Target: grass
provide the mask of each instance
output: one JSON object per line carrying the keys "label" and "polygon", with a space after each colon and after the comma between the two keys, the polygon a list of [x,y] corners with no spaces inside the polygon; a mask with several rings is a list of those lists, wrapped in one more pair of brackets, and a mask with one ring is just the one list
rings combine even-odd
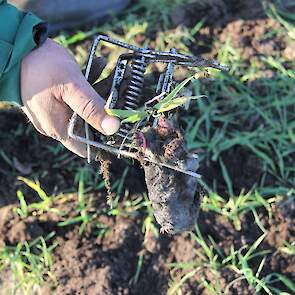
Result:
{"label": "grass", "polygon": [[[145,103],[145,105],[137,110],[110,109],[106,109],[106,112],[110,115],[112,115],[120,118],[122,123],[136,123],[148,119],[148,121],[151,117],[158,118],[162,115],[167,112],[175,109],[186,104],[195,99],[202,98],[202,96],[177,96],[180,91],[195,77],[191,76],[183,81],[168,94],[163,93],[153,98]],[[150,105],[154,101],[158,102],[151,106]]]}
{"label": "grass", "polygon": [[[227,152],[237,146],[241,147],[262,163],[264,172],[257,186],[266,188],[265,179],[267,175],[273,178],[273,187],[284,186],[285,192],[293,188],[295,183],[294,170],[291,159],[294,155],[293,138],[293,132],[295,121],[293,114],[294,108],[292,93],[294,86],[294,79],[284,72],[288,71],[281,65],[276,67],[278,71],[276,76],[271,79],[262,78],[255,81],[255,86],[263,87],[265,94],[263,95],[252,87],[253,83],[248,86],[241,82],[244,77],[237,76],[239,68],[229,74],[218,73],[216,79],[208,90],[198,82],[195,87],[197,92],[207,95],[209,100],[196,100],[198,116],[185,118],[187,125],[187,138],[190,148],[206,151],[201,155],[208,164],[211,160],[219,162],[229,194],[233,194],[231,179],[224,164],[223,159]],[[224,62],[230,62],[230,58],[225,58]],[[264,66],[270,66],[268,62],[264,62]],[[229,51],[227,47],[223,50]]]}
{"label": "grass", "polygon": [[[206,268],[218,277],[218,270],[225,267],[229,267],[235,271],[238,277],[229,284],[225,290],[218,284],[218,280],[203,279],[197,281],[212,294],[227,294],[234,283],[240,280],[245,280],[257,293],[264,292],[268,294],[283,294],[280,289],[274,287],[273,283],[278,281],[288,289],[284,294],[293,294],[295,289],[292,281],[282,274],[278,275],[274,273],[261,277],[262,269],[267,268],[266,261],[267,253],[259,253],[257,248],[268,233],[259,220],[256,208],[262,206],[267,210],[269,221],[272,217],[271,204],[275,202],[279,202],[282,195],[292,197],[295,183],[294,172],[294,138],[293,134],[295,125],[293,93],[294,89],[294,72],[288,61],[270,56],[264,57],[255,57],[262,68],[274,70],[274,75],[271,79],[265,78],[253,60],[251,66],[241,60],[239,51],[233,47],[229,39],[225,44],[215,44],[219,49],[218,60],[222,63],[230,64],[230,73],[217,73],[216,79],[207,87],[206,83],[195,82],[195,88],[196,94],[205,94],[209,99],[196,101],[195,115],[184,119],[187,125],[186,134],[190,148],[200,150],[202,161],[210,165],[214,161],[218,163],[224,182],[226,195],[220,196],[215,192],[206,197],[202,205],[203,210],[216,212],[232,222],[236,230],[241,230],[241,216],[248,211],[252,211],[256,223],[264,234],[243,254],[244,249],[236,250],[232,249],[231,254],[225,257],[220,254],[214,243],[209,246],[198,230],[195,239],[201,247],[196,254],[196,261],[184,265],[180,263],[172,264],[172,269],[182,269],[184,276],[177,280],[172,278],[170,294],[176,294],[184,285],[185,281],[192,277],[198,278],[202,268]],[[264,172],[252,187],[255,191],[243,192],[237,195],[231,175],[223,159],[237,146],[241,147],[256,158],[257,163],[261,163]],[[290,22],[280,19],[278,12],[271,5],[271,12],[273,17],[280,22],[291,39],[294,27]],[[286,241],[280,251],[293,255],[293,245]],[[255,256],[261,256],[257,269],[253,269],[249,260]],[[257,85],[265,90],[263,94],[256,89]],[[217,185],[213,182],[213,189]]]}
{"label": "grass", "polygon": [[47,282],[53,284],[57,282],[51,270],[53,263],[52,250],[56,247],[56,243],[50,246],[47,245],[46,241],[50,239],[54,236],[54,232],[45,238],[41,237],[31,242],[19,243],[15,246],[5,246],[0,248],[0,271],[7,271],[7,285],[2,286],[2,291],[6,294],[15,294],[16,290],[20,290],[25,295],[40,292],[40,287],[44,285]]}
{"label": "grass", "polygon": [[[282,240],[282,246],[274,249],[267,244],[269,229],[261,217],[271,224],[275,217],[273,208],[294,202],[295,194],[295,144],[294,63],[280,52],[272,55],[257,54],[250,60],[243,60],[242,49],[236,48],[229,35],[223,44],[216,38],[212,44],[220,63],[230,65],[229,73],[210,71],[210,76],[197,79],[192,83],[193,95],[207,97],[192,101],[189,114],[182,118],[186,138],[189,148],[198,152],[202,168],[212,175],[205,184],[209,191],[201,205],[202,215],[211,214],[232,225],[238,236],[244,234],[244,217],[250,217],[260,236],[238,248],[232,245],[227,254],[222,247],[222,242],[208,232],[203,232],[197,227],[188,237],[193,246],[193,259],[186,261],[174,260],[168,264],[170,272],[168,294],[184,294],[188,285],[203,288],[210,294],[227,294],[239,282],[259,294],[295,294],[294,282],[284,273],[268,271],[269,256],[280,253],[286,257],[295,255],[294,240]],[[85,239],[87,230],[97,237],[106,237],[111,229],[98,218],[102,216],[130,218],[141,215],[138,226],[142,234],[142,242],[146,241],[149,235],[159,236],[150,204],[145,195],[132,196],[126,185],[130,170],[129,165],[112,184],[114,195],[111,206],[105,205],[98,209],[93,206],[92,193],[96,194],[105,187],[96,167],[89,166],[68,152],[59,144],[55,144],[39,138],[32,127],[19,124],[12,132],[0,133],[0,140],[6,145],[0,148],[0,173],[9,179],[1,191],[17,196],[18,203],[13,212],[25,220],[31,216],[53,213],[60,216],[59,227],[64,228],[78,227],[81,235]],[[106,25],[68,35],[64,33],[55,38],[73,53],[81,66],[85,64],[87,52],[84,42],[90,39],[99,32],[104,32],[116,39],[140,46],[148,45],[159,50],[168,50],[174,46],[181,52],[192,54],[206,20],[199,21],[191,28],[183,26],[173,27],[170,13],[185,2],[177,0],[148,2],[140,0],[118,19],[115,18]],[[11,271],[13,280],[13,292],[19,288],[26,294],[31,294],[39,286],[49,281],[56,284],[51,268],[54,261],[52,253],[53,248],[46,238],[39,237],[36,241],[10,246],[0,245],[0,270]],[[264,4],[267,15],[275,21],[279,29],[272,29],[264,36],[265,40],[279,36],[288,44],[294,41],[294,15],[280,11],[273,5]],[[140,284],[150,254],[139,250],[130,283],[132,288]],[[74,215],[68,216],[56,210],[56,201],[66,198],[67,193],[78,193]],[[5,147],[30,137],[29,156],[18,154]],[[34,162],[27,165],[32,171],[26,175],[16,168],[15,158]],[[119,52],[113,52],[111,47],[105,49],[110,62],[104,76],[110,71]],[[232,282],[221,283],[225,270],[232,273]],[[178,70],[177,75],[183,79],[192,73]],[[254,175],[245,174],[252,166]],[[118,115],[128,119],[131,114]],[[170,95],[170,102],[177,98]],[[17,181],[17,187],[9,184]],[[247,181],[239,182],[244,177]],[[34,195],[34,203],[30,201]],[[39,154],[43,155],[40,161]]]}
{"label": "grass", "polygon": [[241,230],[241,216],[250,211],[252,212],[256,221],[260,228],[264,228],[260,224],[256,210],[256,209],[260,207],[264,207],[268,214],[268,218],[270,222],[272,218],[271,203],[277,202],[276,198],[270,198],[266,200],[257,191],[253,193],[251,192],[245,193],[241,191],[240,195],[231,197],[227,200],[223,198],[215,193],[210,194],[210,196],[205,196],[201,206],[204,211],[212,211],[219,214],[227,219],[232,222],[236,230],[239,231]]}
{"label": "grass", "polygon": [[60,221],[58,225],[62,227],[72,225],[77,223],[81,224],[79,226],[79,232],[80,236],[84,232],[87,225],[91,222],[94,217],[94,214],[90,214],[89,211],[91,202],[87,202],[84,192],[84,184],[83,171],[82,171],[79,182],[78,191],[78,204],[77,209],[76,207],[77,216],[74,217],[61,222]]}
{"label": "grass", "polygon": [[[295,286],[293,282],[284,275],[275,273],[271,273],[266,276],[262,276],[261,274],[265,265],[266,259],[271,250],[259,250],[260,245],[266,237],[267,233],[263,233],[252,245],[246,245],[237,250],[232,245],[230,254],[226,256],[210,236],[208,242],[202,235],[197,226],[196,232],[192,237],[196,242],[199,247],[195,252],[196,256],[195,260],[187,263],[174,263],[170,264],[172,279],[168,293],[169,295],[176,294],[187,280],[193,277],[197,278],[197,283],[201,284],[204,288],[208,290],[210,294],[228,294],[234,284],[244,280],[255,293],[259,295],[262,291],[268,294],[282,294],[280,290],[271,285],[279,280],[289,290],[283,294],[293,294],[295,290]],[[220,283],[220,272],[228,269],[234,271],[236,278],[224,288]],[[185,274],[179,279],[173,279],[173,274],[176,270],[181,270]],[[253,259],[259,260],[258,267],[254,268],[250,265]]]}
{"label": "grass", "polygon": [[24,218],[28,216],[30,210],[31,211],[33,215],[41,215],[47,212],[51,212],[57,214],[61,214],[58,209],[54,208],[53,205],[54,199],[52,196],[48,196],[44,190],[41,187],[39,181],[35,182],[23,177],[18,177],[18,181],[19,180],[23,182],[34,191],[35,191],[40,199],[39,201],[32,203],[28,205],[25,199],[25,197],[22,191],[20,190],[17,191],[17,196],[19,200],[20,204],[20,208],[16,208],[16,212],[22,217]]}

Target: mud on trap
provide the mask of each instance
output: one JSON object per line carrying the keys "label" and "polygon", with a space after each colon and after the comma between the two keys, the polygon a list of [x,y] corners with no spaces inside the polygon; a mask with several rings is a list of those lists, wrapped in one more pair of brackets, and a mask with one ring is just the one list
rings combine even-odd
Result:
{"label": "mud on trap", "polygon": [[[184,138],[175,121],[172,111],[168,111],[165,117],[152,116],[142,119],[135,123],[122,123],[118,132],[112,136],[97,135],[94,141],[90,139],[89,125],[84,121],[85,137],[75,133],[75,126],[77,125],[78,115],[74,113],[69,124],[68,131],[69,137],[87,145],[87,156],[89,164],[94,155],[91,146],[118,156],[139,160],[144,169],[149,195],[157,222],[161,225],[161,231],[173,234],[193,227],[197,220],[200,198],[196,199],[197,179],[201,177],[196,171],[198,167],[198,156],[190,153],[186,150]],[[157,51],[147,48],[141,48],[115,40],[107,36],[100,35],[95,38],[91,48],[86,68],[85,77],[88,78],[95,56],[96,50],[100,42],[106,42],[126,49],[126,53],[120,55],[117,61],[110,93],[106,103],[106,109],[120,109],[134,111],[141,107],[151,106],[162,100],[172,91],[176,83],[173,77],[175,65],[186,67],[209,67],[227,71],[227,66],[220,65],[216,60],[208,60],[201,57],[191,56],[178,53],[174,47],[168,52]],[[144,85],[146,68],[150,63],[162,63],[166,64],[165,70],[160,76],[154,93],[156,97],[148,100],[143,98]],[[118,96],[128,65],[131,67],[131,73],[125,93],[122,98]]]}

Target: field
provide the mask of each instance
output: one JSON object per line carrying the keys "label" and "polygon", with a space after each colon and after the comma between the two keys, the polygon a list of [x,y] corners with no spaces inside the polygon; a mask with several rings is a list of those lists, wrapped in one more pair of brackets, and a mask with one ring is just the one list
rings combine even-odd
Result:
{"label": "field", "polygon": [[[200,170],[206,191],[201,207],[199,219],[194,231],[173,236],[160,234],[147,196],[143,171],[138,164],[116,159],[111,167],[111,185],[115,196],[111,207],[107,202],[107,194],[98,163],[89,164],[68,151],[60,144],[37,133],[21,112],[3,106],[0,113],[0,294],[125,294],[176,294],[180,295],[205,294],[295,294],[295,44],[295,5],[293,1],[221,0],[200,1],[176,0],[133,1],[123,13],[105,24],[92,26],[81,31],[60,34],[54,38],[72,52],[82,67],[85,63],[93,35],[103,33],[126,42],[141,46],[148,45],[159,50],[168,50],[175,46],[180,52],[214,58],[231,68],[227,73],[211,71],[191,86],[195,94],[208,97],[194,101],[188,114],[183,118],[186,140],[190,149],[198,153],[200,158]],[[178,80],[183,79],[190,73],[179,71]],[[150,74],[155,75],[161,68],[153,67]],[[116,57],[110,54],[110,65],[114,63]]]}

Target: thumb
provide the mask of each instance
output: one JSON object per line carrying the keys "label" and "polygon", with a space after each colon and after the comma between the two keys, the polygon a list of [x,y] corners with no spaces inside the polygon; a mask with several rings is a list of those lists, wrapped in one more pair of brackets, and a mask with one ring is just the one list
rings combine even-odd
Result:
{"label": "thumb", "polygon": [[116,117],[110,116],[106,114],[104,107],[105,102],[95,91],[90,85],[81,73],[81,78],[74,82],[67,84],[66,91],[64,92],[63,99],[66,104],[83,119],[93,127],[100,132],[107,135],[112,135],[118,130],[120,126],[120,120]]}

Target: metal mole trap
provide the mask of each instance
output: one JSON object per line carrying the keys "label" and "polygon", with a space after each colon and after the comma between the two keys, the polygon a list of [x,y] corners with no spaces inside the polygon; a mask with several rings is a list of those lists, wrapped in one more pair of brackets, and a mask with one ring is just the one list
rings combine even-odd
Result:
{"label": "metal mole trap", "polygon": [[[161,97],[162,94],[169,94],[175,82],[173,78],[174,68],[177,64],[184,67],[209,67],[221,70],[227,70],[226,66],[220,65],[216,60],[208,60],[201,57],[191,56],[178,53],[174,48],[167,52],[157,51],[146,48],[140,48],[111,38],[103,35],[99,35],[94,39],[87,64],[86,68],[85,77],[88,80],[89,75],[97,47],[100,42],[107,42],[126,49],[126,53],[119,56],[115,69],[114,77],[109,97],[106,103],[106,107],[110,109],[116,108],[119,97],[119,90],[123,81],[127,65],[131,65],[131,77],[128,83],[127,89],[124,95],[124,110],[136,110],[139,106],[139,102],[142,101],[142,95],[144,84],[146,68],[150,63],[166,63],[166,70],[161,74],[155,91],[155,95]],[[101,136],[100,140],[91,140],[89,136],[89,125],[85,121],[85,137],[75,134],[74,131],[78,116],[75,112],[70,121],[68,128],[68,133],[69,137],[87,145],[87,154],[88,162],[91,162],[91,147],[95,147],[106,151],[116,155],[134,159],[138,159],[138,153],[131,143],[134,136],[134,128],[133,124],[122,124],[119,130],[114,137],[122,139],[119,143],[111,137]],[[177,166],[159,162],[154,159],[146,157],[144,160],[196,177],[200,177],[198,173],[182,169]],[[137,126],[139,129],[144,126]],[[193,158],[197,155],[191,155]]]}

